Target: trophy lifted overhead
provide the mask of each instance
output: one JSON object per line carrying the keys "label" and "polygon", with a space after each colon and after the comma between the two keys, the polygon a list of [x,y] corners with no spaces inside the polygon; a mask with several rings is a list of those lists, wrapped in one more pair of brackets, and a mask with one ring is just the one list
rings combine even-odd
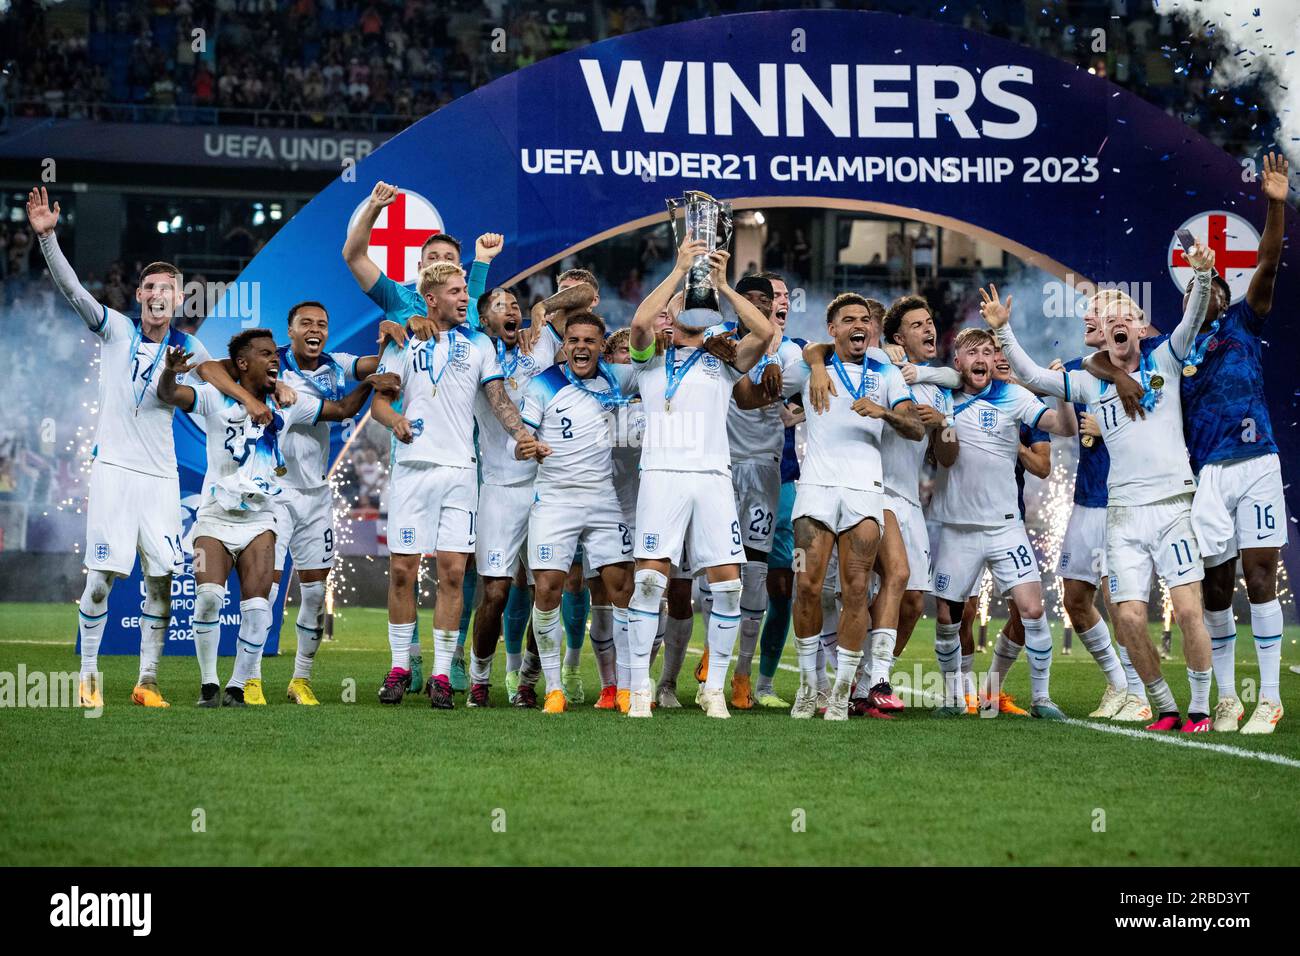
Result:
{"label": "trophy lifted overhead", "polygon": [[[727,248],[733,233],[732,205],[701,191],[688,191],[680,198],[671,198],[666,201],[675,242],[679,247],[686,239],[704,241],[710,252]],[[720,300],[712,278],[708,254],[696,257],[685,280],[684,309],[688,310],[697,308],[720,311]],[[683,235],[679,229],[678,210],[682,212]]]}

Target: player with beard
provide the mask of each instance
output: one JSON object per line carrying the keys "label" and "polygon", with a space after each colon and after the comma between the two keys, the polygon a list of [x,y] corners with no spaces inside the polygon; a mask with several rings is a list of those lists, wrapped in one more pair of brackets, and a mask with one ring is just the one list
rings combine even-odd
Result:
{"label": "player with beard", "polygon": [[[639,305],[631,325],[630,352],[646,414],[646,431],[641,460],[642,475],[636,518],[636,579],[630,607],[631,713],[648,713],[650,705],[649,661],[671,566],[688,552],[692,568],[704,570],[715,596],[708,629],[710,660],[706,681],[696,699],[710,717],[729,718],[723,687],[740,618],[739,558],[744,554],[730,477],[730,454],[724,425],[734,383],[757,364],[769,345],[775,328],[748,299],[729,286],[726,273],[729,256],[725,251],[708,252],[704,242],[683,242],[669,276]],[[671,345],[656,355],[654,326],[697,257],[708,254],[718,295],[730,304],[749,333],[737,344],[734,365],[722,362],[704,347],[703,330],[722,318],[710,309],[686,309],[675,317]]]}
{"label": "player with beard", "polygon": [[390,553],[389,580],[389,636],[393,664],[379,691],[381,703],[399,704],[410,684],[410,640],[417,626],[415,588],[422,554],[436,553],[437,596],[434,614],[434,669],[425,689],[434,709],[453,709],[453,691],[449,676],[456,645],[456,629],[462,612],[463,580],[469,555],[474,552],[478,490],[473,436],[475,403],[481,390],[493,415],[509,434],[521,439],[525,433],[517,408],[508,395],[496,350],[489,337],[464,325],[468,299],[463,270],[453,263],[439,262],[424,269],[419,283],[430,316],[438,322],[439,336],[426,340],[410,338],[403,348],[390,343],[381,357],[380,371],[392,371],[402,379],[400,410],[385,395],[377,395],[371,411],[376,421],[392,430],[396,440],[389,488],[388,545]]}
{"label": "player with beard", "polygon": [[138,320],[101,305],[82,285],[60,249],[55,232],[60,216],[59,203],[50,204],[45,187],[30,190],[25,209],[56,287],[100,343],[99,410],[89,482],[85,553],[86,581],[79,603],[80,672],[79,704],[93,708],[103,707],[103,694],[98,667],[98,651],[108,618],[108,597],[116,579],[130,575],[138,554],[145,593],[140,608],[140,669],[130,700],[145,707],[169,707],[157,685],[157,669],[170,623],[172,574],[184,565],[179,484],[173,436],[174,407],[159,397],[157,375],[169,344],[199,357],[195,374],[245,406],[258,424],[269,424],[272,414],[266,404],[232,379],[220,362],[211,361],[201,342],[171,325],[184,299],[181,271],[168,262],[153,262],[143,268],[135,295],[141,311]]}
{"label": "player with beard", "polygon": [[[780,462],[785,438],[780,412],[783,376],[801,366],[803,343],[777,333],[757,365],[735,385],[727,420],[728,441],[731,451],[731,472],[746,559],[741,571],[741,618],[738,654],[730,698],[732,707],[749,710],[758,702],[750,681],[751,667],[768,601],[766,579],[776,520],[780,504]],[[774,289],[770,279],[748,275],[737,282],[735,291],[747,297],[770,321],[773,317]],[[745,333],[732,321],[708,330],[713,334]]]}
{"label": "player with beard", "polygon": [[[1147,729],[1191,733],[1209,731],[1210,645],[1202,614],[1201,583],[1204,573],[1191,523],[1191,497],[1195,486],[1181,429],[1182,414],[1179,378],[1208,308],[1214,252],[1196,243],[1187,255],[1195,272],[1193,290],[1180,323],[1171,336],[1146,355],[1141,351],[1139,329],[1147,321],[1139,309],[1118,303],[1105,313],[1106,346],[1110,361],[1142,383],[1144,415],[1130,420],[1111,385],[1084,371],[1057,372],[1039,367],[1019,346],[1009,325],[1010,301],[1001,302],[993,289],[983,293],[982,313],[999,338],[1016,374],[1031,386],[1067,400],[1081,399],[1098,420],[1113,463],[1108,478],[1107,567],[1117,630],[1160,715]],[[1159,658],[1147,634],[1147,604],[1153,571],[1168,585],[1174,615],[1183,633],[1191,695],[1188,721],[1182,722],[1174,697],[1160,672]]]}
{"label": "player with beard", "polygon": [[[474,413],[478,431],[479,462],[481,471],[480,504],[477,521],[476,564],[483,581],[482,602],[474,619],[474,642],[470,673],[469,707],[489,707],[490,671],[500,635],[503,614],[523,551],[537,467],[534,459],[519,460],[513,453],[514,438],[497,421],[485,392],[480,391],[475,400]],[[518,347],[523,315],[514,293],[498,288],[484,294],[477,309],[502,371],[506,393],[512,403],[519,406],[530,382],[553,364],[562,343],[553,329],[539,337],[528,354]]]}
{"label": "player with beard", "polygon": [[[193,637],[201,678],[200,707],[245,706],[244,686],[253,673],[272,620],[268,597],[273,573],[277,525],[275,504],[287,466],[278,441],[287,428],[324,421],[341,421],[358,414],[376,377],[339,401],[315,399],[305,395],[287,409],[272,405],[273,417],[266,427],[253,421],[247,408],[208,384],[193,387],[176,382],[192,356],[179,347],[170,347],[159,379],[158,398],[203,418],[207,449],[207,469],[203,484],[205,490],[192,531],[196,590],[193,618]],[[265,403],[271,401],[281,367],[272,332],[265,329],[249,329],[231,338],[228,351],[242,387]],[[217,663],[221,609],[226,599],[226,584],[233,566],[237,574],[241,591],[239,649],[235,666],[223,698],[218,702]]]}
{"label": "player with beard", "polygon": [[[869,627],[868,590],[885,522],[885,485],[881,450],[886,430],[896,431],[906,440],[919,443],[927,431],[915,413],[912,395],[897,367],[868,355],[873,336],[878,337],[880,306],[854,293],[838,295],[827,307],[827,327],[833,346],[809,345],[805,350],[805,361],[786,381],[787,395],[801,390],[808,409],[807,446],[793,510],[796,545],[805,557],[805,568],[796,573],[795,628],[801,679],[790,717],[807,720],[816,714],[821,673],[817,661],[824,621],[822,592],[832,551],[838,552],[838,583],[843,599],[839,623],[835,680],[826,703],[825,720],[847,720],[851,689],[862,661]],[[839,384],[831,384],[813,373],[829,365]]]}
{"label": "player with beard", "polygon": [[[986,567],[992,572],[997,597],[1010,595],[1024,624],[1026,648],[1030,657],[1033,700],[1029,713],[1036,718],[1060,720],[1065,716],[1050,699],[1051,636],[1044,610],[1038,566],[1016,504],[1014,473],[1019,454],[1021,424],[1062,435],[1073,435],[1074,419],[1046,406],[1027,388],[994,378],[995,341],[987,330],[967,328],[958,335],[955,346],[956,368],[962,379],[961,390],[953,393],[953,431],[960,447],[954,464],[939,469],[930,511],[942,526],[934,561],[935,593],[938,604],[936,655],[945,679],[944,703],[934,713],[940,718],[967,714],[960,670],[960,624],[966,600]],[[995,656],[990,677],[992,694],[999,691],[1005,674]]]}
{"label": "player with beard", "polygon": [[[547,683],[544,713],[561,713],[569,708],[562,677],[561,651],[564,645],[560,609],[562,589],[578,545],[582,545],[592,568],[598,572],[612,603],[614,632],[627,630],[632,564],[632,540],[614,487],[609,412],[626,404],[625,390],[634,378],[633,368],[600,363],[605,323],[592,313],[580,313],[567,318],[564,346],[568,361],[545,371],[531,382],[523,398],[522,419],[535,434],[519,440],[513,452],[516,458],[540,461],[528,526],[529,564],[536,580],[532,625]],[[631,716],[649,716],[649,688],[632,702]]]}

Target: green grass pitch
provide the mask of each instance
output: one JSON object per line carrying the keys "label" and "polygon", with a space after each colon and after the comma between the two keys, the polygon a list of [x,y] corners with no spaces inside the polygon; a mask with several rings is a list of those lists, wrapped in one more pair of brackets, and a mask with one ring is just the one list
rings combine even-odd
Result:
{"label": "green grass pitch", "polygon": [[[173,707],[150,712],[128,703],[137,661],[129,657],[105,657],[106,709],[97,720],[70,709],[0,709],[0,865],[781,864],[960,864],[1225,865],[1292,864],[1300,851],[1300,820],[1293,807],[1300,776],[1300,679],[1284,665],[1296,661],[1296,627],[1286,630],[1282,698],[1295,706],[1273,736],[1203,735],[1191,747],[1021,718],[935,720],[920,706],[894,721],[796,722],[780,711],[737,713],[727,722],[709,720],[690,704],[695,687],[688,665],[678,686],[687,708],[639,723],[590,709],[597,680],[589,648],[583,651],[588,703],[558,718],[505,707],[502,652],[497,655],[493,709],[432,712],[420,695],[395,708],[380,706],[374,693],[388,665],[384,612],[350,608],[339,615],[336,641],[321,646],[314,683],[324,707],[300,708],[283,701],[292,666],[293,627],[290,618],[281,643],[290,653],[264,662],[267,709],[196,711],[197,671],[191,658],[163,658],[159,680]],[[0,672],[74,671],[78,664],[67,636],[76,619],[74,606],[0,604]],[[1069,715],[1084,716],[1100,698],[1102,676],[1077,640],[1072,657],[1061,656],[1059,632],[1052,695]],[[933,671],[932,621],[923,621],[899,669]],[[1238,681],[1259,679],[1251,640],[1242,630],[1237,667]],[[1183,662],[1176,656],[1165,669],[1180,702],[1188,698]],[[1016,664],[1007,689],[1027,700],[1027,664]],[[798,677],[782,669],[777,692],[792,699]],[[347,683],[355,681],[355,703],[342,702]]]}

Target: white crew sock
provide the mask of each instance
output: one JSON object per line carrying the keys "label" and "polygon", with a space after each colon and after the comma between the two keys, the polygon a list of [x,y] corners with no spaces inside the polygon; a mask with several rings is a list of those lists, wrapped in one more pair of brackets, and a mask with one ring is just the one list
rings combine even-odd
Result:
{"label": "white crew sock", "polygon": [[108,598],[113,579],[105,572],[92,570],[87,572],[87,579],[79,605],[79,630],[81,641],[81,678],[94,677],[98,672],[97,658],[108,616]]}
{"label": "white crew sock", "polygon": [[171,602],[170,592],[171,578],[167,576],[145,577],[146,594],[141,608],[140,627],[141,639],[138,684],[156,683],[158,663],[163,652],[170,620]]}
{"label": "white crew sock", "polygon": [[471,684],[490,684],[491,673],[494,659],[494,653],[482,658],[470,651],[470,678]]}
{"label": "white crew sock", "polygon": [[243,599],[240,604],[241,618],[238,640],[238,650],[232,675],[227,687],[243,688],[248,680],[253,677],[253,671],[260,656],[260,652],[265,642],[270,620],[270,606],[266,597]]}
{"label": "white crew sock", "polygon": [[758,645],[763,617],[767,607],[768,599],[766,584],[768,569],[765,561],[748,561],[741,567],[741,578],[742,588],[740,602],[741,621],[740,625],[739,644],[735,674],[739,676],[748,676],[751,672],[753,657]]}
{"label": "white crew sock", "polygon": [[1188,667],[1187,672],[1191,693],[1188,714],[1209,714],[1209,699],[1212,669],[1200,671]]}
{"label": "white crew sock", "polygon": [[673,617],[664,610],[665,624],[663,662],[659,684],[675,686],[679,674],[686,655],[693,629],[694,618],[679,619]]}
{"label": "white crew sock", "polygon": [[993,655],[986,685],[986,696],[995,700],[1004,688],[1007,674],[1018,658],[1021,651],[1021,646],[1012,642],[1004,632],[999,632],[994,644]]}
{"label": "white crew sock", "polygon": [[1178,706],[1170,688],[1163,677],[1159,677],[1154,681],[1145,685],[1157,716],[1163,713],[1178,713]]}
{"label": "white crew sock", "polygon": [[545,675],[548,692],[562,688],[561,670],[563,649],[565,640],[562,625],[561,609],[542,610],[534,604],[532,611],[532,626],[542,670]]}
{"label": "white crew sock", "polygon": [[1127,648],[1121,645],[1117,647],[1117,652],[1127,685],[1127,693],[1146,701],[1146,688],[1140,676],[1132,664]]}
{"label": "white crew sock", "polygon": [[591,606],[589,634],[602,686],[602,688],[616,683],[616,669],[617,659],[613,628],[613,608],[609,605]]}
{"label": "white crew sock", "polygon": [[1125,674],[1111,641],[1109,630],[1105,620],[1099,618],[1092,628],[1079,634],[1080,640],[1089,651],[1101,669],[1111,687],[1118,691],[1123,692],[1126,686]]}
{"label": "white crew sock", "polygon": [[709,690],[722,690],[738,634],[741,617],[740,608],[742,585],[739,579],[724,580],[710,585],[713,596],[712,609],[709,619],[707,636],[709,651],[709,661],[705,687]]}
{"label": "white crew sock", "polygon": [[1250,605],[1252,631],[1256,647],[1261,680],[1260,687],[1260,697],[1280,704],[1280,674],[1281,636],[1283,632],[1283,618],[1280,603],[1276,598],[1266,603]]}
{"label": "white crew sock", "polygon": [[819,662],[819,657],[821,653],[821,645],[820,636],[800,637],[796,634],[795,639],[800,675],[801,686],[816,689],[819,685],[821,677],[824,672]]}
{"label": "white crew sock", "polygon": [[1033,619],[1022,617],[1025,636],[1025,649],[1029,661],[1031,676],[1032,700],[1036,702],[1050,700],[1050,676],[1053,651],[1053,642],[1048,620],[1045,614]]}
{"label": "white crew sock", "polygon": [[459,629],[452,629],[446,630],[434,628],[433,632],[434,644],[434,666],[432,676],[440,676],[449,678],[451,668],[456,656]]}
{"label": "white crew sock", "polygon": [[388,632],[391,655],[391,667],[403,670],[409,670],[413,639],[417,626],[417,621],[403,624],[388,624]]}
{"label": "white crew sock", "polygon": [[897,628],[875,628],[870,631],[871,669],[867,680],[868,690],[880,683],[889,681],[894,661],[893,650],[897,637]]}
{"label": "white crew sock", "polygon": [[960,672],[960,623],[936,625],[935,653],[944,682],[944,706],[956,706],[962,703],[962,686]]}
{"label": "white crew sock", "polygon": [[[658,619],[664,594],[668,585],[668,578],[663,574],[650,568],[643,568],[635,573],[633,592],[628,607],[624,613],[626,618],[627,674],[628,690],[640,692],[649,688],[649,664],[655,636],[658,630]],[[619,638],[616,633],[616,646]]]}
{"label": "white crew sock", "polygon": [[192,624],[192,629],[196,658],[200,670],[201,684],[217,684],[217,660],[220,636],[220,614],[226,600],[227,591],[224,586],[214,583],[206,583],[197,585]]}
{"label": "white crew sock", "polygon": [[1220,610],[1204,610],[1203,620],[1211,641],[1212,659],[1212,667],[1220,699],[1237,697],[1235,672],[1236,625],[1232,607]]}
{"label": "white crew sock", "polygon": [[296,620],[297,645],[293,678],[310,679],[314,660],[323,636],[324,612],[326,585],[324,581],[300,582],[300,604]]}
{"label": "white crew sock", "polygon": [[832,696],[847,698],[857,677],[858,670],[864,659],[864,653],[861,649],[854,651],[842,647],[838,653],[836,675],[832,690]]}

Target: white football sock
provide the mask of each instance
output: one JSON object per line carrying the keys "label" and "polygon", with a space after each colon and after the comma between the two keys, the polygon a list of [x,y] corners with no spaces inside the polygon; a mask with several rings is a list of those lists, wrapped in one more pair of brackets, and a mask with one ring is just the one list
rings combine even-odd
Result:
{"label": "white football sock", "polygon": [[962,688],[960,672],[960,623],[955,624],[936,624],[935,652],[944,683],[944,706],[955,706],[962,702]]}
{"label": "white football sock", "polygon": [[542,672],[540,659],[537,654],[525,648],[522,655],[520,669],[520,679],[521,685],[535,686],[540,677]]}
{"label": "white football sock", "polygon": [[864,653],[861,649],[854,651],[842,647],[838,653],[836,675],[832,690],[832,694],[837,697],[847,697],[857,676],[858,670],[864,659]]}
{"label": "white football sock", "polygon": [[1001,693],[1005,686],[1005,679],[1010,669],[1018,658],[1021,651],[1021,646],[1012,642],[1004,633],[1000,632],[995,640],[989,674],[986,683],[986,696],[994,699]]}
{"label": "white football sock", "polygon": [[170,575],[144,578],[146,594],[141,606],[140,627],[141,639],[138,684],[156,683],[158,663],[163,652],[170,620],[171,602],[170,592],[171,582]]}
{"label": "white football sock", "polygon": [[1036,702],[1050,700],[1050,677],[1053,649],[1053,642],[1048,620],[1044,614],[1036,619],[1022,618],[1025,637],[1025,648],[1030,667],[1031,677],[1032,700]]}
{"label": "white football sock", "polygon": [[709,663],[705,686],[707,690],[722,690],[738,634],[741,617],[740,610],[742,584],[738,578],[711,583],[710,587],[713,595],[712,610],[709,617],[708,630]]}
{"label": "white football sock", "polygon": [[564,636],[562,626],[560,607],[545,611],[534,605],[532,612],[532,626],[542,670],[545,675],[548,691],[562,689],[561,672],[562,651],[564,644]]}
{"label": "white football sock", "polygon": [[613,632],[613,608],[609,604],[591,607],[589,634],[602,686],[602,688],[616,683],[616,651]]}
{"label": "white football sock", "polygon": [[324,581],[300,582],[300,605],[296,620],[297,645],[293,678],[310,679],[315,656],[323,636],[324,612],[326,585]]}
{"label": "white football sock", "polygon": [[668,578],[663,574],[650,568],[643,568],[635,573],[633,593],[626,612],[627,628],[627,688],[638,692],[644,690],[649,681],[649,660],[658,626],[658,619],[664,594],[668,585]]}
{"label": "white football sock", "polygon": [[514,653],[507,651],[506,658],[506,667],[507,673],[517,673],[521,670],[523,651]]}
{"label": "white football sock", "polygon": [[470,678],[471,684],[490,684],[491,672],[495,654],[490,654],[482,659],[471,651],[470,656]]}
{"label": "white football sock", "polygon": [[1140,676],[1132,664],[1127,648],[1121,645],[1116,648],[1126,681],[1128,694],[1135,696],[1146,702],[1146,688]]}
{"label": "white football sock", "polygon": [[1232,607],[1220,610],[1204,610],[1203,620],[1211,641],[1212,659],[1212,667],[1220,699],[1237,697],[1235,674],[1236,625]]}
{"label": "white football sock", "polygon": [[[280,583],[273,581],[267,598],[269,606],[272,610],[272,619],[268,624],[267,642],[270,638],[270,631],[273,626],[274,610],[280,589]],[[265,650],[265,641],[263,647],[258,651],[256,660],[253,665],[250,678],[262,679],[262,661]]]}
{"label": "white football sock", "polygon": [[388,633],[391,655],[391,667],[404,670],[410,670],[410,661],[413,644],[413,638],[417,628],[417,621],[404,624],[388,624]]}
{"label": "white football sock", "polygon": [[875,628],[870,631],[871,667],[867,682],[869,689],[880,683],[889,681],[894,660],[893,651],[897,636],[897,628]]}
{"label": "white football sock", "polygon": [[973,696],[976,692],[976,686],[973,671],[974,652],[970,654],[962,654],[960,658],[960,667],[962,683],[962,692],[963,696]]}
{"label": "white football sock", "polygon": [[663,663],[660,679],[661,684],[675,686],[679,674],[686,655],[693,629],[694,618],[679,619],[665,613],[666,620],[664,640]]}
{"label": "white football sock", "polygon": [[1150,696],[1150,700],[1157,715],[1164,713],[1176,713],[1179,709],[1173,694],[1166,681],[1162,676],[1154,681],[1145,685]]}
{"label": "white football sock", "polygon": [[242,689],[252,676],[268,631],[270,618],[270,606],[266,597],[245,599],[240,603],[241,621],[237,643],[238,647],[233,674],[226,687],[237,687]]}
{"label": "white football sock", "polygon": [[[622,608],[615,606],[612,610],[613,645],[615,649],[613,676],[617,689],[642,689],[644,682],[648,682],[650,661],[649,653],[633,655],[631,638],[632,614],[630,608]],[[643,631],[649,625],[643,624]]]}
{"label": "white football sock", "polygon": [[227,598],[227,588],[214,582],[197,585],[192,623],[192,629],[196,658],[200,670],[201,684],[217,684],[217,660],[220,637],[220,614]]}
{"label": "white football sock", "polygon": [[650,667],[652,668],[663,644],[667,628],[667,617],[665,605],[662,601],[658,618],[656,632],[650,656]]}
{"label": "white football sock", "polygon": [[440,676],[449,678],[451,668],[456,655],[459,629],[443,630],[435,627],[433,631],[434,655],[434,667],[432,673],[435,677]]}
{"label": "white football sock", "polygon": [[1251,621],[1261,679],[1260,688],[1260,697],[1280,704],[1280,674],[1281,636],[1283,632],[1283,617],[1279,600],[1275,599],[1266,603],[1250,605]]}
{"label": "white football sock", "polygon": [[1118,691],[1123,692],[1126,686],[1125,673],[1111,641],[1110,633],[1105,620],[1099,618],[1096,624],[1087,631],[1079,632],[1080,640],[1089,651],[1101,669],[1111,687]]}
{"label": "white football sock", "polygon": [[796,635],[795,640],[800,672],[800,685],[811,688],[818,688],[820,681],[820,677],[824,672],[819,662],[819,657],[821,653],[821,645],[820,636],[800,637]]}
{"label": "white football sock", "polygon": [[85,678],[95,676],[98,670],[97,658],[108,616],[108,596],[114,581],[106,572],[91,570],[87,572],[86,582],[79,604],[79,631],[81,639],[81,676]]}
{"label": "white football sock", "polygon": [[1195,713],[1209,715],[1209,699],[1212,670],[1208,669],[1200,671],[1188,667],[1187,672],[1191,694],[1189,706],[1189,714]]}
{"label": "white football sock", "polygon": [[768,567],[765,562],[748,561],[741,567],[741,579],[742,587],[740,603],[741,618],[738,651],[735,675],[748,676],[751,672],[752,662],[759,640],[763,616],[766,610],[768,597],[766,587]]}

